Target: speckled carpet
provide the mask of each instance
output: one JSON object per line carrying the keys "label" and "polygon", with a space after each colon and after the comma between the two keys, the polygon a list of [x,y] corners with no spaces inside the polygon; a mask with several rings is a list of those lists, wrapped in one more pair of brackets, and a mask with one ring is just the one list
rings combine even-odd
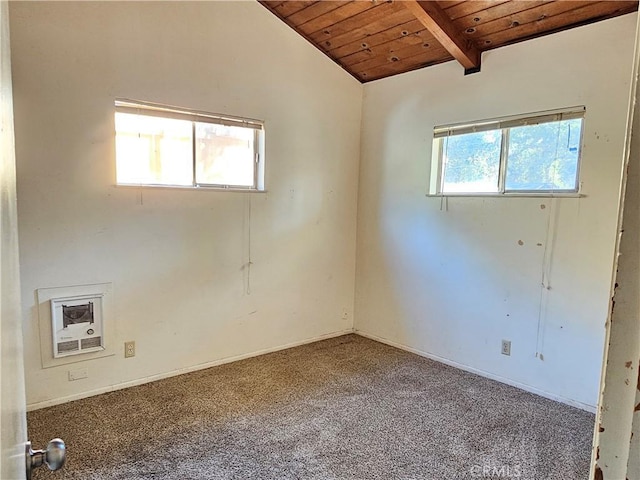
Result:
{"label": "speckled carpet", "polygon": [[39,447],[58,435],[68,443],[68,461],[62,472],[50,473],[41,467],[33,479],[131,480],[140,479],[197,480],[207,479],[312,480],[348,479],[421,480],[463,480],[479,478],[562,479],[587,479],[594,415],[354,335],[349,335],[32,412],[28,416],[30,440]]}

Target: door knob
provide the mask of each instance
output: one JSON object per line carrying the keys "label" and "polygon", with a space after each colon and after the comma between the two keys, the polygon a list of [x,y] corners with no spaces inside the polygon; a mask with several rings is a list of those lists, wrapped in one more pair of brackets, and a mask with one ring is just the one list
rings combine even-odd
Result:
{"label": "door knob", "polygon": [[64,441],[58,438],[49,441],[46,450],[33,450],[29,441],[26,444],[26,476],[27,480],[31,480],[32,470],[46,464],[50,470],[54,471],[60,469],[64,465],[66,457],[66,447]]}

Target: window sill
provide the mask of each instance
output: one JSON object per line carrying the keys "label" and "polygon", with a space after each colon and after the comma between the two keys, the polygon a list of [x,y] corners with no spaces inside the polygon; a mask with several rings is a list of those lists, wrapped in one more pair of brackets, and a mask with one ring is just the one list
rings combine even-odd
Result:
{"label": "window sill", "polygon": [[587,196],[577,192],[560,192],[556,193],[546,192],[510,192],[506,193],[444,193],[432,194],[428,193],[424,196],[437,198],[446,197],[468,197],[472,198],[476,197],[507,198],[577,198],[583,198]]}
{"label": "window sill", "polygon": [[223,192],[248,193],[255,194],[268,193],[268,191],[263,189],[235,188],[229,187],[229,188],[210,186],[192,186],[170,185],[128,184],[115,184],[112,186],[116,188],[135,189],[148,189],[171,190],[198,191]]}

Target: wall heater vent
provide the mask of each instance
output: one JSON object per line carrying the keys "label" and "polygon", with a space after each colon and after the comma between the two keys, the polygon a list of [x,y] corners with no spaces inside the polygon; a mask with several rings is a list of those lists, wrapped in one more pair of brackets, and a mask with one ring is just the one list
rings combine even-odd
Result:
{"label": "wall heater vent", "polygon": [[94,337],[92,338],[86,338],[81,340],[81,349],[84,350],[84,349],[100,347],[102,346],[102,337]]}
{"label": "wall heater vent", "polygon": [[103,293],[65,297],[58,297],[50,299],[54,352],[55,358],[101,351],[105,350],[104,341],[102,307]]}
{"label": "wall heater vent", "polygon": [[62,354],[70,352],[77,351],[79,348],[78,341],[76,340],[72,340],[74,341],[69,341],[61,342],[57,344],[57,350],[58,354]]}

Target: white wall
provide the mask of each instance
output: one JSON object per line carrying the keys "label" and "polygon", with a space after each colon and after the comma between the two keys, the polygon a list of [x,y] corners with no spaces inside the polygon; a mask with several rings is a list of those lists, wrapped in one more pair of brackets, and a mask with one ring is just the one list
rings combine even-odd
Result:
{"label": "white wall", "polygon": [[[463,77],[461,66],[451,62],[364,85],[362,149],[359,195],[356,294],[356,329],[361,332],[592,410],[597,401],[616,229],[617,212],[636,14],[632,14],[485,53],[481,73]],[[426,198],[433,126],[585,104],[586,112],[581,179],[583,198]],[[500,355],[500,339],[512,340],[512,356]],[[542,271],[548,272],[550,290],[541,289]]]}
{"label": "white wall", "polygon": [[640,245],[638,241],[640,234],[640,109],[636,101],[640,98],[640,85],[637,80],[640,61],[640,31],[636,30],[635,46],[628,126],[626,142],[624,185],[618,227],[620,233],[614,292],[609,323],[604,374],[592,453],[593,477],[608,480],[640,480],[640,276]]}
{"label": "white wall", "polygon": [[618,286],[615,291],[615,307],[612,314],[608,352],[606,366],[606,379],[604,393],[599,413],[597,437],[595,443],[600,448],[596,449],[597,464],[605,479],[619,479],[640,480],[637,470],[638,456],[634,455],[640,445],[635,438],[640,420],[640,410],[634,415],[635,406],[640,403],[640,378],[638,374],[640,359],[640,244],[638,240],[640,233],[640,135],[637,129],[640,124],[640,109],[636,106],[634,120],[630,159],[627,174],[619,262],[616,279]]}
{"label": "white wall", "polygon": [[[11,3],[11,22],[18,175],[18,194],[27,399],[32,408],[235,356],[248,354],[352,329],[357,187],[362,86],[256,2],[151,2]],[[260,119],[266,123],[266,194],[115,187],[113,98],[124,97]],[[34,290],[39,288],[96,283],[112,281],[115,301],[117,355],[63,367],[41,368]],[[89,378],[69,383],[67,370],[87,366]],[[136,340],[138,354],[132,359],[123,359],[123,341]],[[251,237],[251,277],[246,272]]]}

